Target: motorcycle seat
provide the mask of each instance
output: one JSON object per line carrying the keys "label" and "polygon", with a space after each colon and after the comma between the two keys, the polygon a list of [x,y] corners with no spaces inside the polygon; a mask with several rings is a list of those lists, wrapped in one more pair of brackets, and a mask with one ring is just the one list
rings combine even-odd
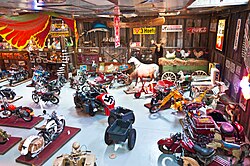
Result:
{"label": "motorcycle seat", "polygon": [[198,153],[203,156],[209,156],[213,154],[214,153],[215,153],[214,149],[212,148],[203,148],[196,144],[194,144],[193,149]]}
{"label": "motorcycle seat", "polygon": [[221,140],[222,145],[226,148],[229,149],[240,149],[240,145],[233,143],[229,143],[225,141]]}
{"label": "motorcycle seat", "polygon": [[221,124],[220,129],[221,133],[224,135],[233,135],[234,131],[234,127],[229,123],[227,122],[225,122]]}
{"label": "motorcycle seat", "polygon": [[46,125],[43,125],[39,127],[35,127],[36,130],[46,130]]}
{"label": "motorcycle seat", "polygon": [[48,92],[44,93],[45,96],[49,96],[54,94],[54,92]]}

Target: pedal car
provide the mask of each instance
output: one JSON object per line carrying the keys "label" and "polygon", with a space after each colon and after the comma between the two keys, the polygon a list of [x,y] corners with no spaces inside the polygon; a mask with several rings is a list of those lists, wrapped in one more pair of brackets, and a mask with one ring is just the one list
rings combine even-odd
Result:
{"label": "pedal car", "polygon": [[108,126],[105,132],[104,140],[107,145],[110,145],[114,143],[116,144],[117,143],[126,142],[127,138],[128,140],[128,149],[131,150],[133,149],[136,141],[136,131],[133,127],[132,129],[132,124],[130,121],[126,121],[119,119],[118,119],[110,126]]}
{"label": "pedal car", "polygon": [[222,140],[226,141],[227,142],[237,143],[239,144],[243,142],[245,142],[245,136],[244,129],[242,125],[235,121],[236,122],[231,122],[227,120],[226,116],[221,111],[212,109],[207,109],[209,110],[206,110],[207,115],[212,117],[213,119],[216,123],[217,127],[220,131],[222,136]]}
{"label": "pedal car", "polygon": [[132,110],[124,108],[125,107],[116,107],[116,108],[110,111],[110,115],[108,119],[108,124],[111,125],[116,119],[120,119],[126,121],[128,120],[129,121],[132,123],[134,123],[135,119],[135,116]]}

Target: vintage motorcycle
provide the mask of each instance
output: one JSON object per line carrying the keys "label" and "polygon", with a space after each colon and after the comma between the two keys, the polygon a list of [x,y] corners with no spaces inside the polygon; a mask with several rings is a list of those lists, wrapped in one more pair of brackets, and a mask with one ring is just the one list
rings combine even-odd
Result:
{"label": "vintage motorcycle", "polygon": [[8,78],[9,84],[11,87],[13,83],[13,82],[17,82],[27,79],[29,75],[28,71],[22,68],[17,71],[13,70],[10,71],[11,76]]}
{"label": "vintage motorcycle", "polygon": [[16,107],[15,105],[11,104],[8,103],[6,98],[4,98],[3,103],[1,106],[0,113],[0,118],[8,118],[13,115],[17,117],[18,118],[22,118],[24,121],[29,122],[33,120],[34,113],[32,108],[28,107],[21,107],[23,106]]}
{"label": "vintage motorcycle", "polygon": [[9,88],[5,88],[3,89],[1,85],[0,87],[0,95],[2,98],[5,97],[6,97],[6,98],[11,100],[15,98],[16,94],[13,90]]}
{"label": "vintage motorcycle", "polygon": [[9,139],[10,135],[8,134],[7,133],[7,132],[2,129],[0,129],[0,144],[5,144]]}
{"label": "vintage motorcycle", "polygon": [[54,104],[58,104],[59,103],[59,99],[55,94],[55,92],[51,91],[53,92],[44,92],[40,90],[35,90],[33,91],[32,92],[32,100],[37,104],[39,103],[40,99],[45,102],[48,102],[49,101]]}
{"label": "vintage motorcycle", "polygon": [[1,70],[0,68],[0,79],[4,79],[4,78],[8,77],[9,72],[5,70]]}
{"label": "vintage motorcycle", "polygon": [[34,84],[41,81],[43,79],[48,79],[50,75],[49,72],[42,70],[34,70],[32,80],[32,84]]}
{"label": "vintage motorcycle", "polygon": [[53,163],[53,166],[96,166],[96,159],[95,155],[90,152],[92,151],[84,150],[86,151],[81,150],[80,144],[78,142],[74,142],[72,146],[72,150],[71,154],[64,154],[57,157]]}
{"label": "vintage motorcycle", "polygon": [[170,136],[170,138],[165,138],[161,139],[157,142],[159,150],[165,154],[182,153],[182,155],[184,151],[185,156],[189,156],[191,157],[198,158],[200,162],[206,165],[212,166],[218,164],[216,165],[220,166],[220,163],[228,163],[228,166],[229,166],[229,162],[221,158],[218,158],[215,154],[215,150],[212,148],[203,148],[193,142],[192,140],[185,136],[185,134],[177,133],[175,134]]}
{"label": "vintage motorcycle", "polygon": [[58,116],[56,112],[54,111],[50,114],[52,115],[47,114],[45,110],[43,112],[44,115],[48,115],[49,117],[41,127],[36,127],[35,129],[39,131],[37,135],[32,135],[20,142],[18,149],[20,151],[21,155],[26,155],[24,156],[28,159],[32,159],[38,155],[41,151],[51,143],[56,140],[57,137],[63,132],[65,125],[65,119],[63,115]]}
{"label": "vintage motorcycle", "polygon": [[78,89],[74,95],[74,102],[77,108],[78,107],[83,108],[90,116],[94,116],[98,110],[103,110],[105,111],[105,115],[109,115],[111,109],[113,109],[115,105],[115,101],[113,96],[109,94],[102,89],[97,88],[96,86],[90,85],[88,90],[86,89],[87,87],[81,92],[80,93]]}
{"label": "vintage motorcycle", "polygon": [[61,91],[61,84],[60,86],[57,80],[55,80],[48,82],[47,80],[43,80],[41,85],[39,84],[35,85],[37,86],[38,85],[37,89],[42,89],[43,87],[46,88],[47,91],[49,92],[53,92],[57,95],[60,95]]}

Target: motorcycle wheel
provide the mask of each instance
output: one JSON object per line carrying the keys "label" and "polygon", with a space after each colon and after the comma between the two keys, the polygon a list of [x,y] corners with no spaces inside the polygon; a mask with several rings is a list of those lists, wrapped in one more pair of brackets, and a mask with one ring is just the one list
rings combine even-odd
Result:
{"label": "motorcycle wheel", "polygon": [[9,80],[9,86],[12,86],[13,82],[13,80]]}
{"label": "motorcycle wheel", "polygon": [[171,154],[172,152],[171,151],[167,146],[163,145],[158,145],[159,150],[163,153],[166,154]]}
{"label": "motorcycle wheel", "polygon": [[109,135],[108,132],[107,132],[110,127],[109,125],[105,131],[105,133],[104,140],[107,145],[111,145],[113,142],[113,140],[111,140]]}
{"label": "motorcycle wheel", "polygon": [[152,98],[150,102],[151,106],[155,104],[157,104],[157,102],[158,102],[156,98]]}
{"label": "motorcycle wheel", "polygon": [[135,94],[134,92],[134,96],[136,99],[140,98],[141,94],[140,92],[136,92]]}
{"label": "motorcycle wheel", "polygon": [[37,104],[39,103],[39,99],[40,100],[38,95],[34,94],[32,94],[32,100]]}
{"label": "motorcycle wheel", "polygon": [[91,116],[95,116],[96,112],[93,111],[93,108],[90,102],[89,109],[89,115]]}
{"label": "motorcycle wheel", "polygon": [[74,103],[76,108],[81,108],[81,103],[80,105],[81,101],[81,100],[78,96],[74,96]]}
{"label": "motorcycle wheel", "polygon": [[153,113],[157,113],[160,109],[158,108],[159,106],[159,104],[153,104],[155,105],[151,105],[150,109],[149,107],[149,112],[153,114]]}
{"label": "motorcycle wheel", "polygon": [[62,119],[60,120],[61,126],[59,133],[62,133],[65,127],[65,123],[66,124],[64,119]]}
{"label": "motorcycle wheel", "polygon": [[106,88],[100,88],[100,92],[103,93],[107,93],[107,92]]}
{"label": "motorcycle wheel", "polygon": [[27,160],[31,160],[36,156],[32,157],[32,155],[29,151],[25,156],[25,159]]}
{"label": "motorcycle wheel", "polygon": [[56,88],[52,91],[54,91],[56,95],[60,95],[60,89],[58,88]]}
{"label": "motorcycle wheel", "polygon": [[136,141],[136,130],[135,129],[131,129],[128,136],[128,149],[131,150],[133,149]]}
{"label": "motorcycle wheel", "polygon": [[2,119],[10,117],[12,115],[12,111],[8,110],[4,110],[0,111],[0,118],[4,118]]}
{"label": "motorcycle wheel", "polygon": [[8,94],[8,98],[11,100],[13,100],[14,99],[16,95],[15,92],[11,92]]}
{"label": "motorcycle wheel", "polygon": [[108,122],[109,126],[111,126],[117,118],[115,116],[111,115],[108,117]]}
{"label": "motorcycle wheel", "polygon": [[59,102],[59,101],[58,97],[54,96],[50,96],[52,97],[50,99],[51,103],[56,104],[60,103]]}
{"label": "motorcycle wheel", "polygon": [[24,107],[20,109],[19,112],[21,117],[25,122],[29,122],[33,120],[33,116],[29,113],[33,112],[33,109],[29,107]]}

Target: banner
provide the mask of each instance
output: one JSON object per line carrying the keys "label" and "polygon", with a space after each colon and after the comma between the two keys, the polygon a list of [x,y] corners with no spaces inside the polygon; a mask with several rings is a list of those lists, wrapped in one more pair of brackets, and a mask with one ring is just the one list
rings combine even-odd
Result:
{"label": "banner", "polygon": [[182,32],[182,25],[162,25],[162,32]]}
{"label": "banner", "polygon": [[238,19],[237,23],[235,36],[234,45],[234,50],[236,51],[238,47],[239,36],[240,32],[241,24],[241,19]]}
{"label": "banner", "polygon": [[216,41],[216,49],[220,51],[224,50],[223,49],[224,37],[225,29],[225,25],[226,21],[225,19],[221,19],[220,21],[219,19],[218,26]]}
{"label": "banner", "polygon": [[133,28],[133,34],[156,34],[156,28],[154,27],[152,28]]}
{"label": "banner", "polygon": [[207,27],[188,27],[187,30],[188,33],[207,33]]}
{"label": "banner", "polygon": [[114,16],[114,24],[115,38],[115,48],[119,47],[120,45],[120,27],[119,26],[120,20],[119,16]]}

